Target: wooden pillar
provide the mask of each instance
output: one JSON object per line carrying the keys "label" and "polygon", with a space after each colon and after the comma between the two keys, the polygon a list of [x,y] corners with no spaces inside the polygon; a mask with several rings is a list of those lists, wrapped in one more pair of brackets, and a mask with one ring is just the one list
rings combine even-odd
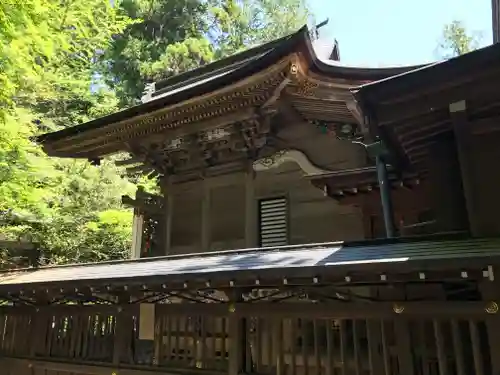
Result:
{"label": "wooden pillar", "polygon": [[130,297],[127,293],[123,293],[118,296],[118,310],[116,314],[116,318],[113,348],[113,358],[112,360],[113,366],[118,367],[120,364],[123,355],[124,355],[127,348],[127,344],[126,340],[127,336],[127,329],[131,328],[129,323],[132,318],[130,313],[128,303],[129,305]]}
{"label": "wooden pillar", "polygon": [[[246,319],[237,314],[231,308],[230,312],[228,324],[230,344],[229,349],[229,358],[228,375],[238,375],[245,372],[247,357],[247,339],[246,335],[247,331]],[[237,303],[243,301],[243,297],[240,290],[233,290],[228,296],[231,303]]]}
{"label": "wooden pillar", "polygon": [[[488,341],[490,352],[492,375],[500,375],[500,335],[498,334],[500,331],[500,314],[499,312],[485,321],[487,330]],[[482,299],[486,301],[499,303],[500,299],[500,281],[495,279],[494,270],[491,266],[488,271],[489,275],[489,278],[484,280],[480,285],[480,290],[482,295]]]}
{"label": "wooden pillar", "polygon": [[211,212],[210,208],[211,204],[210,200],[211,194],[211,189],[208,180],[204,179],[202,184],[201,219],[201,251],[203,252],[210,251],[211,239]]}
{"label": "wooden pillar", "polygon": [[171,181],[167,176],[165,179],[161,181],[161,187],[164,198],[164,219],[163,223],[164,227],[163,231],[164,231],[163,239],[164,255],[171,255],[172,237],[172,227],[174,211],[174,197],[175,195],[174,186]]}
{"label": "wooden pillar", "polygon": [[247,170],[245,174],[245,246],[248,248],[254,248],[258,246],[257,239],[257,218],[255,194],[255,173],[251,165]]}
{"label": "wooden pillar", "polygon": [[467,107],[465,99],[449,105],[449,110],[453,125],[462,178],[463,189],[465,194],[467,212],[470,229],[472,234],[477,236],[481,234],[479,219],[477,208],[477,201],[478,197],[476,193],[473,180],[474,176],[474,167],[471,159],[472,155],[471,145],[472,137],[466,111]]}
{"label": "wooden pillar", "polygon": [[431,202],[433,208],[438,230],[442,232],[468,230],[468,220],[462,181],[461,171],[457,153],[456,141],[451,137],[440,140],[430,147],[430,154],[432,162],[429,177],[433,189],[429,189]]}
{"label": "wooden pillar", "polygon": [[131,259],[137,259],[141,257],[141,252],[143,232],[143,223],[144,219],[142,215],[136,207],[134,210],[133,222],[132,235],[132,242],[131,253],[130,255]]}
{"label": "wooden pillar", "polygon": [[171,254],[172,238],[172,224],[173,220],[174,200],[174,193],[172,188],[172,184],[168,183],[165,192],[165,211],[166,209],[165,216],[165,240],[164,244],[165,248],[165,254],[167,255]]}

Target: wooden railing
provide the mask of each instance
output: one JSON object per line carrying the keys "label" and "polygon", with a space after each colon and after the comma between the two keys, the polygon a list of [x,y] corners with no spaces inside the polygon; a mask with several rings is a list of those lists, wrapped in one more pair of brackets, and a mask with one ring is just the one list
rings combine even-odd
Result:
{"label": "wooden railing", "polygon": [[[499,317],[491,308],[480,302],[443,303],[420,307],[428,312],[419,315],[418,304],[412,303],[389,310],[378,304],[353,304],[347,307],[311,304],[306,307],[299,303],[279,304],[258,303],[249,305],[203,304],[155,305],[154,340],[141,340],[139,333],[139,306],[50,306],[38,308],[14,307],[0,309],[0,358],[21,361],[27,365],[44,366],[53,362],[60,371],[63,362],[69,365],[67,373],[94,374],[89,368],[133,369],[137,371],[157,370],[225,374],[243,373],[294,375],[441,375],[492,374],[490,341],[498,332],[488,332],[488,322]],[[283,305],[273,312],[271,306]]]}

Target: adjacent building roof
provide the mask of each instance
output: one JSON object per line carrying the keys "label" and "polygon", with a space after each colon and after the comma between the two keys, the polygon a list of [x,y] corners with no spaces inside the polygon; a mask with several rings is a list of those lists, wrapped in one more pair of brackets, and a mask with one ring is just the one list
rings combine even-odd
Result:
{"label": "adjacent building roof", "polygon": [[453,129],[448,107],[453,103],[467,101],[467,113],[470,118],[490,117],[493,113],[494,102],[498,101],[497,86],[500,62],[500,45],[497,44],[446,60],[377,81],[365,84],[355,89],[351,90],[359,103],[364,116],[369,118],[370,133],[374,136],[381,136],[397,158],[401,168],[411,167],[417,170],[422,170],[432,163],[427,149],[440,138],[445,140]]}
{"label": "adjacent building roof", "polygon": [[48,267],[9,272],[0,272],[0,289],[6,290],[17,287],[64,285],[79,283],[86,285],[108,285],[112,283],[131,282],[142,283],[153,278],[165,282],[176,280],[185,281],[199,279],[207,279],[215,274],[238,279],[240,274],[250,274],[258,276],[262,272],[271,271],[275,274],[292,277],[297,270],[315,275],[319,270],[335,272],[355,269],[362,266],[392,264],[399,268],[404,264],[415,263],[431,266],[428,262],[436,260],[463,260],[465,265],[473,258],[499,257],[500,239],[437,239],[409,239],[369,241],[346,243],[342,242],[310,245],[302,245],[265,249],[251,249],[247,250],[141,259],[137,260]]}
{"label": "adjacent building roof", "polygon": [[365,103],[383,101],[383,99],[393,97],[399,95],[403,92],[408,91],[416,92],[427,87],[434,86],[447,82],[462,79],[471,78],[473,73],[481,73],[483,69],[493,67],[500,63],[500,45],[495,44],[479,49],[469,53],[431,64],[422,66],[376,81],[370,82],[352,90],[357,99]]}

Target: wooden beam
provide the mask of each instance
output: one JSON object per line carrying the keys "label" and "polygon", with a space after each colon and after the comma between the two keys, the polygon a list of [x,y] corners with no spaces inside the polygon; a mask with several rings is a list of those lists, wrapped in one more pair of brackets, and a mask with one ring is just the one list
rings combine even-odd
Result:
{"label": "wooden beam", "polygon": [[[153,368],[149,369],[129,369],[120,367],[108,366],[87,365],[70,363],[57,362],[38,360],[21,359],[4,357],[3,359],[0,359],[0,364],[7,366],[8,368],[27,369],[35,369],[49,371],[60,372],[83,375],[109,375],[114,373],[117,375],[141,375],[158,374],[158,370]],[[176,371],[170,372],[164,370],[160,373],[163,375],[178,375]]]}
{"label": "wooden beam", "polygon": [[470,228],[472,235],[480,235],[481,232],[478,207],[477,202],[478,198],[474,182],[474,172],[475,168],[471,157],[473,156],[472,147],[472,138],[470,130],[470,125],[467,118],[467,103],[464,99],[449,105],[449,109],[455,135],[457,151],[459,160],[462,178],[462,183],[464,191],[468,218]]}
{"label": "wooden beam", "polygon": [[487,313],[485,309],[489,306],[487,302],[426,302],[405,302],[397,303],[387,302],[365,303],[329,303],[319,304],[293,303],[293,309],[290,303],[279,304],[266,302],[251,304],[235,304],[235,314],[243,316],[269,316],[296,317],[346,319],[378,319],[419,318],[423,319],[436,318],[449,318],[464,319],[481,318],[486,319],[496,315]]}
{"label": "wooden beam", "polygon": [[[398,122],[404,122],[420,116],[430,116],[434,112],[438,117],[440,111],[446,111],[449,103],[457,102],[461,100],[475,101],[479,98],[488,98],[489,102],[498,102],[500,99],[498,91],[493,83],[499,78],[497,72],[496,76],[470,83],[469,85],[463,84],[460,86],[451,87],[416,97],[402,98],[388,102],[381,103],[376,106],[376,115],[380,126],[384,126]],[[481,108],[473,108],[474,112]],[[485,102],[483,106],[488,106]]]}
{"label": "wooden beam", "polygon": [[170,178],[168,178],[164,187],[163,185],[164,191],[164,195],[166,200],[165,209],[165,225],[164,229],[165,233],[164,235],[165,241],[164,240],[165,251],[165,255],[169,255],[171,251],[172,241],[172,228],[174,213],[174,197],[175,197],[173,189],[173,185]]}
{"label": "wooden beam", "polygon": [[[499,94],[495,84],[500,77],[500,72],[496,66],[489,69],[484,69],[479,72],[471,72],[465,77],[455,77],[452,81],[441,83],[424,90],[409,90],[405,93],[398,95],[394,95],[388,100],[379,100],[376,111],[379,124],[390,121],[395,121],[398,117],[403,118],[411,118],[417,115],[431,112],[440,109],[446,109],[449,103],[464,100],[471,101],[480,98],[487,98],[491,102],[497,101]],[[462,82],[458,80],[462,78]]]}
{"label": "wooden beam", "polygon": [[163,212],[162,208],[157,206],[158,205],[144,203],[144,202],[137,200],[134,199],[129,196],[122,196],[122,203],[123,205],[139,209],[150,213],[157,214],[163,214]]}
{"label": "wooden beam", "polygon": [[201,213],[201,251],[204,252],[210,251],[211,237],[211,227],[212,229],[211,220],[211,189],[209,184],[203,179],[202,186],[202,190]]}
{"label": "wooden beam", "polygon": [[256,207],[257,203],[255,199],[255,173],[251,165],[247,169],[245,176],[245,246],[248,248],[253,248],[258,246],[257,235],[257,216]]}

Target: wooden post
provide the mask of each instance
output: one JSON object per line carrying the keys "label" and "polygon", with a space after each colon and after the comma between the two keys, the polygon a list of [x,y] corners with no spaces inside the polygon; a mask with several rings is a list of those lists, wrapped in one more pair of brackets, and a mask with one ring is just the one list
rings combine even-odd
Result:
{"label": "wooden post", "polygon": [[174,187],[171,181],[167,176],[161,182],[160,186],[164,197],[164,206],[163,211],[164,217],[163,226],[163,239],[164,255],[171,255],[172,235],[172,226],[174,210],[174,198],[175,194]]}
{"label": "wooden post", "polygon": [[[500,331],[500,315],[498,312],[496,315],[491,317],[485,321],[489,345],[491,362],[491,373],[495,375],[500,375],[500,335],[498,334]],[[494,301],[498,303],[500,295],[500,282],[494,278],[494,271],[493,267],[489,267],[488,274],[489,272],[489,279],[485,279],[479,286],[482,296],[483,301]]]}
{"label": "wooden post", "polygon": [[126,347],[126,340],[127,334],[126,330],[130,328],[127,320],[131,318],[130,313],[126,308],[130,300],[130,296],[127,294],[121,294],[118,298],[119,307],[116,316],[113,352],[113,366],[119,366],[123,353]]}
{"label": "wooden post", "polygon": [[164,190],[165,204],[165,211],[166,209],[165,216],[165,244],[164,242],[165,250],[165,254],[168,255],[171,253],[172,235],[173,209],[174,211],[174,194],[172,184],[168,180],[166,186]]}
{"label": "wooden post", "polygon": [[131,259],[137,259],[141,257],[142,236],[143,232],[143,217],[137,208],[134,208],[133,224],[132,235]]}
{"label": "wooden post", "polygon": [[474,235],[480,235],[481,232],[477,207],[477,196],[473,182],[474,174],[474,167],[471,161],[471,134],[466,112],[467,107],[465,99],[449,105],[449,110],[452,120],[457,147],[458,156],[462,177],[462,182],[466,200],[467,211],[471,233]]}
{"label": "wooden post", "polygon": [[211,237],[211,212],[210,208],[211,204],[210,200],[211,196],[211,189],[209,184],[206,179],[203,181],[202,188],[201,227],[201,251],[203,252],[210,251]]}
{"label": "wooden post", "polygon": [[245,246],[248,248],[253,248],[258,246],[257,241],[257,233],[256,226],[257,222],[256,213],[255,188],[254,177],[255,179],[255,173],[250,165],[245,174]]}
{"label": "wooden post", "polygon": [[[239,317],[231,307],[230,312],[228,324],[228,331],[230,345],[229,348],[229,358],[228,375],[237,375],[244,372],[247,352],[246,327],[245,318]],[[235,304],[242,301],[242,295],[240,291],[234,290],[230,298],[231,303]]]}
{"label": "wooden post", "polygon": [[413,362],[412,349],[410,338],[409,321],[402,319],[397,319],[394,324],[396,337],[398,355],[400,362],[400,369],[401,373],[406,375],[410,375],[414,374],[415,367]]}

